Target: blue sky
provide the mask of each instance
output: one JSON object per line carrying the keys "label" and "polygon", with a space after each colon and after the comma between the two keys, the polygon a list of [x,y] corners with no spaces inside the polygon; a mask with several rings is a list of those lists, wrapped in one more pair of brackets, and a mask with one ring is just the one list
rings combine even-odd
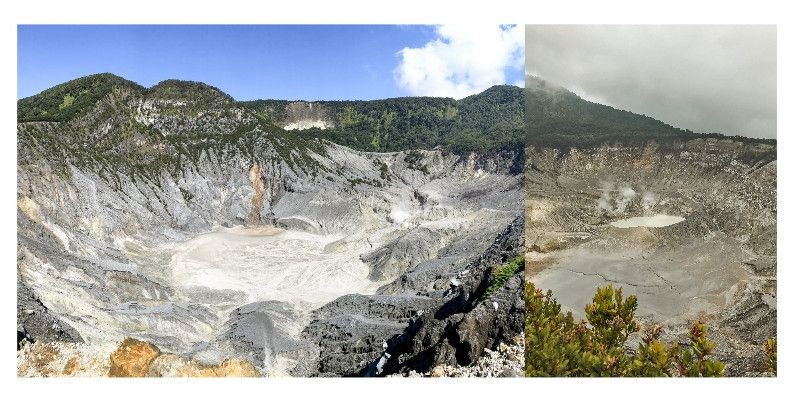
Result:
{"label": "blue sky", "polygon": [[485,55],[499,47],[514,52],[516,43],[510,44],[508,27],[484,26],[485,36],[479,37],[481,29],[447,29],[431,26],[368,26],[364,25],[280,26],[116,26],[24,25],[18,27],[18,98],[26,97],[63,82],[93,73],[110,72],[149,87],[163,80],[171,78],[204,82],[217,87],[239,100],[263,98],[316,100],[325,99],[371,99],[413,95],[445,95],[460,97],[485,89],[491,83],[515,83],[523,79],[523,68],[508,53]]}

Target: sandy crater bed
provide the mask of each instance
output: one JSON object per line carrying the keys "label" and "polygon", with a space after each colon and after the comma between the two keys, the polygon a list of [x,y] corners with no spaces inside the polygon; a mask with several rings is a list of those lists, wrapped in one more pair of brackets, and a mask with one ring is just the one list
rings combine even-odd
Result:
{"label": "sandy crater bed", "polygon": [[246,303],[269,300],[289,302],[303,309],[318,307],[345,294],[356,293],[367,294],[374,293],[382,283],[368,279],[369,267],[357,256],[370,248],[365,240],[351,239],[335,235],[321,235],[304,232],[267,227],[251,228],[241,227],[221,228],[195,237],[177,245],[170,262],[173,285],[189,298],[197,291],[227,293],[231,291],[244,294]]}

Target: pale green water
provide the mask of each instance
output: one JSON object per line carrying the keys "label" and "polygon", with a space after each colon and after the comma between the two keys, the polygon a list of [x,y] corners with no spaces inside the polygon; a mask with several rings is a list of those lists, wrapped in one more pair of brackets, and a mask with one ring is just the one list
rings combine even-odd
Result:
{"label": "pale green water", "polygon": [[657,228],[672,225],[684,221],[685,217],[660,214],[652,216],[648,216],[634,217],[616,221],[610,223],[610,225],[619,228],[647,227],[652,228]]}

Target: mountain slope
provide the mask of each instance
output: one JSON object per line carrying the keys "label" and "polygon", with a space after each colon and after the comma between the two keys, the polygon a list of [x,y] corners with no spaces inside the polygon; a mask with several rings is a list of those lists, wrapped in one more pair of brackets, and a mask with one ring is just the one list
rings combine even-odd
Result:
{"label": "mountain slope", "polygon": [[307,102],[301,101],[259,100],[240,103],[279,125],[291,130],[300,128],[299,132],[303,137],[324,138],[355,149],[366,151],[399,151],[411,149],[431,149],[437,146],[460,153],[519,149],[523,142],[523,89],[513,86],[494,86],[481,93],[460,100],[430,97],[411,97],[369,101],[327,101]]}
{"label": "mountain slope", "polygon": [[[520,331],[521,279],[485,299],[495,265],[506,262],[520,252],[522,185],[515,154],[457,154],[441,150],[412,150],[384,153],[364,152],[276,127],[266,115],[243,106],[215,88],[195,82],[166,81],[148,89],[115,83],[96,100],[60,121],[24,121],[17,123],[18,165],[17,173],[18,295],[25,307],[18,316],[18,336],[26,341],[54,342],[56,347],[77,341],[89,359],[109,359],[105,351],[129,336],[152,343],[164,351],[216,365],[228,358],[247,359],[263,374],[324,375],[382,374],[373,367],[386,354],[382,343],[401,336],[410,348],[396,344],[409,363],[391,365],[383,374],[407,368],[426,369],[436,360],[459,364],[474,362],[485,348],[510,339]],[[481,340],[453,342],[447,338],[456,333]],[[73,81],[73,86],[85,87],[97,77]],[[45,96],[59,96],[64,92],[44,91]]]}
{"label": "mountain slope", "polygon": [[715,133],[705,134],[677,128],[651,117],[588,101],[562,87],[555,85],[535,76],[528,76],[526,80],[525,103],[525,119],[528,143],[544,147],[565,148],[589,148],[603,143],[610,144],[614,143],[636,145],[653,141],[665,144],[677,141],[679,142],[696,138],[735,139],[739,141],[751,143],[774,143],[774,140],[749,138],[738,136],[727,136]]}
{"label": "mountain slope", "polygon": [[122,88],[143,93],[144,88],[135,83],[109,73],[103,73],[75,79],[48,89],[36,95],[25,98],[18,101],[18,122],[43,121],[65,121],[85,113],[89,110],[102,98],[112,92],[114,88]]}

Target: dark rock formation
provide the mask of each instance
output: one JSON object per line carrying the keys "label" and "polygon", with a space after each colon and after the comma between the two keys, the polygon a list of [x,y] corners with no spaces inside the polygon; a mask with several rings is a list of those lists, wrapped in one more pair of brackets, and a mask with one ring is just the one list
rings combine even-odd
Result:
{"label": "dark rock formation", "polygon": [[63,342],[82,343],[83,340],[76,330],[66,322],[49,312],[49,311],[25,284],[18,279],[17,286],[17,349],[19,350],[22,341],[35,342],[39,341],[44,342]]}
{"label": "dark rock formation", "polygon": [[522,218],[518,217],[497,237],[489,241],[485,250],[454,277],[448,279],[449,286],[444,288],[432,288],[423,295],[410,296],[402,295],[345,296],[316,311],[310,324],[304,331],[304,337],[317,345],[319,350],[316,370],[321,375],[370,376],[383,375],[412,370],[425,373],[437,364],[468,365],[474,362],[482,355],[485,348],[494,348],[501,342],[509,342],[523,330],[524,306],[522,295],[523,273],[518,273],[485,299],[481,299],[489,285],[493,268],[512,259],[521,251]]}

